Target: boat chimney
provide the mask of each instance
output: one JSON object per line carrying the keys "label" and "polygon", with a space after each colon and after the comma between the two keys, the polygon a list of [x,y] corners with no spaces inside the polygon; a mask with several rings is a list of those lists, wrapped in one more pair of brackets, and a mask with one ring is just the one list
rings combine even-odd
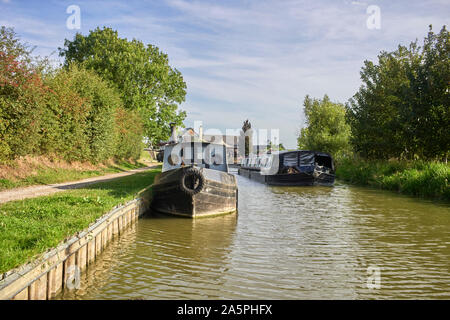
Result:
{"label": "boat chimney", "polygon": [[200,141],[203,141],[203,128],[201,125],[199,128],[199,137]]}
{"label": "boat chimney", "polygon": [[170,142],[172,142],[177,143],[178,142],[176,130],[176,124],[172,122],[171,124],[170,122],[171,133]]}

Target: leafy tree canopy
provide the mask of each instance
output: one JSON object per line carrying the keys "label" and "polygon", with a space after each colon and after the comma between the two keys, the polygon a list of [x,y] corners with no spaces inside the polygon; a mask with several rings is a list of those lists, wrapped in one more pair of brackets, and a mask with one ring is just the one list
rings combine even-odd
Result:
{"label": "leafy tree canopy", "polygon": [[145,45],[141,41],[134,39],[130,41],[125,38],[119,38],[118,32],[104,26],[104,29],[97,28],[86,36],[77,33],[72,41],[65,39],[64,48],[60,48],[60,55],[64,57],[66,67],[73,62],[79,62],[86,68],[95,70],[99,75],[108,80],[118,88],[126,108],[137,111],[142,117],[145,129],[145,133],[154,144],[169,137],[169,123],[174,122],[180,126],[186,116],[185,112],[179,110],[177,106],[185,100],[186,90],[186,85],[180,72],[169,65],[168,56],[160,51],[158,47],[151,45]]}
{"label": "leafy tree canopy", "polygon": [[345,122],[345,115],[346,111],[344,105],[331,102],[326,94],[322,100],[318,99],[312,99],[307,95],[304,100],[304,111],[306,118],[306,127],[301,129],[300,135],[298,139],[298,147],[302,149],[328,152],[335,157],[339,157],[349,153],[350,151],[349,145],[350,129],[349,125]]}
{"label": "leafy tree canopy", "polygon": [[450,148],[450,136],[448,132],[450,125],[450,115],[449,111],[450,101],[450,39],[449,34],[444,25],[439,34],[434,34],[431,27],[422,48],[417,45],[417,41],[411,43],[409,47],[403,46],[392,52],[381,52],[378,57],[378,63],[365,61],[361,74],[362,86],[347,105],[348,109],[348,120],[351,126],[352,135],[351,142],[354,149],[361,156],[367,158],[384,159],[393,157],[410,159],[419,158],[447,158]]}

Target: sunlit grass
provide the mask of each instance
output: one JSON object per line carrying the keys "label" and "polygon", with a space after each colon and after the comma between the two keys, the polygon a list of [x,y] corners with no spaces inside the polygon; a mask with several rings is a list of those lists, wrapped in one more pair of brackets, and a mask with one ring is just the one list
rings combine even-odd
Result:
{"label": "sunlit grass", "polygon": [[55,195],[5,203],[0,206],[0,274],[27,262],[35,256],[57,245],[66,238],[86,228],[97,219],[117,205],[133,199],[139,191],[151,185],[156,175],[160,172],[159,168],[110,181],[94,184],[81,189],[62,192]]}

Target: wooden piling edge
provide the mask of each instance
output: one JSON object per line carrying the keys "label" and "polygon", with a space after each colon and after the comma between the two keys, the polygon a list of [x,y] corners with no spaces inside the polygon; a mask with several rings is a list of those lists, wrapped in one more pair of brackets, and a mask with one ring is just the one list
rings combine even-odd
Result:
{"label": "wooden piling edge", "polygon": [[0,275],[0,300],[44,300],[54,298],[71,280],[76,265],[78,272],[83,272],[107,246],[110,241],[119,236],[126,228],[135,223],[143,214],[149,210],[151,198],[151,186],[141,191],[136,199],[115,208],[100,218],[89,227],[73,236],[57,247],[48,251],[32,262],[19,267]]}

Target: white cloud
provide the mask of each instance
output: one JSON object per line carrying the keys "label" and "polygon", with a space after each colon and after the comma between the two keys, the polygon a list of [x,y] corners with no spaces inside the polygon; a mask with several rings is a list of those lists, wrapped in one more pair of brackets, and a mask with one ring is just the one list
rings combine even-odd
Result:
{"label": "white cloud", "polygon": [[[392,50],[400,43],[406,44],[415,39],[424,37],[431,22],[436,30],[446,23],[450,6],[447,1],[434,0],[429,3],[402,1],[393,2],[378,0],[369,3],[381,6],[381,30],[368,30],[366,26],[366,1],[315,1],[297,0],[277,1],[273,0],[236,2],[226,1],[220,2],[172,0],[154,2],[129,1],[101,2],[81,1],[83,33],[98,26],[110,26],[118,30],[121,36],[139,39],[156,45],[169,55],[171,64],[182,72],[188,86],[187,102],[181,106],[188,111],[187,124],[191,126],[194,120],[203,120],[205,127],[233,128],[240,127],[244,119],[249,118],[255,127],[266,128],[280,128],[282,142],[291,147],[295,146],[295,135],[302,124],[301,104],[305,95],[320,97],[326,93],[334,100],[345,102],[360,86],[359,71],[365,59],[375,59],[380,50]],[[21,15],[17,17],[0,18],[27,35],[27,40],[48,49],[61,46],[64,38],[74,36],[57,25],[48,23],[38,17],[31,19]],[[151,7],[144,10],[141,6]]]}
{"label": "white cloud", "polygon": [[[292,148],[295,143],[295,133],[302,124],[301,105],[305,94],[320,97],[327,93],[333,99],[345,102],[359,87],[359,71],[364,59],[374,59],[380,50],[394,48],[405,39],[412,40],[425,34],[430,21],[445,24],[445,15],[410,12],[382,6],[383,25],[380,32],[366,29],[366,3],[359,2],[355,5],[344,6],[338,2],[317,3],[310,1],[279,1],[249,2],[248,7],[233,7],[196,1],[169,0],[169,4],[180,11],[184,20],[207,32],[183,33],[183,38],[209,44],[202,54],[209,57],[199,59],[194,56],[200,52],[192,48],[185,51],[183,56],[178,56],[174,61],[186,75],[189,89],[202,97],[224,102],[222,108],[228,105],[236,106],[231,112],[219,112],[221,121],[225,122],[229,113],[235,122],[237,108],[245,110],[251,119],[265,127],[278,125],[282,132],[282,137]],[[213,121],[219,116],[208,107],[209,100],[202,108],[195,108],[197,114]],[[192,70],[196,70],[195,75],[191,75]]]}

